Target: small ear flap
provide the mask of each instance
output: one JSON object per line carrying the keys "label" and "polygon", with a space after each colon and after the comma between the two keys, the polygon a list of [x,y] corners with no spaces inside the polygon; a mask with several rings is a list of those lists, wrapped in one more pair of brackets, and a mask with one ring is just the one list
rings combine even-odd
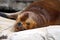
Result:
{"label": "small ear flap", "polygon": [[[29,17],[29,14],[27,13],[22,13],[20,16],[20,21],[24,21],[28,19],[27,18]],[[18,15],[18,17],[19,17],[19,16]]]}

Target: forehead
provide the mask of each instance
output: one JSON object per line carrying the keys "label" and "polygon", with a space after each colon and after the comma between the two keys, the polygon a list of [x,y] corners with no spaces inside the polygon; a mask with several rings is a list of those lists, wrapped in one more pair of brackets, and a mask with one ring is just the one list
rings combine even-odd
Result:
{"label": "forehead", "polygon": [[27,22],[34,22],[33,18],[29,17],[26,21]]}
{"label": "forehead", "polygon": [[[31,16],[32,16],[32,15],[24,22],[35,22]],[[17,20],[18,21],[20,21],[21,15],[18,15]]]}

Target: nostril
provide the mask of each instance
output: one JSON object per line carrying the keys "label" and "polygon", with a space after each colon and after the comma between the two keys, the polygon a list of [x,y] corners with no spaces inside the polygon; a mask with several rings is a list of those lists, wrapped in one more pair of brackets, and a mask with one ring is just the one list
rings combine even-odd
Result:
{"label": "nostril", "polygon": [[18,24],[17,22],[18,26],[19,26],[23,25],[19,22]]}

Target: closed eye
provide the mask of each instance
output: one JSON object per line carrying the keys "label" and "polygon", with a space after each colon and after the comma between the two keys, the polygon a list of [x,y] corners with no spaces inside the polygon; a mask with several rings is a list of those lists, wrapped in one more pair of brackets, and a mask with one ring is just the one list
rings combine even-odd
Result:
{"label": "closed eye", "polygon": [[29,21],[28,23],[25,24],[30,25]]}

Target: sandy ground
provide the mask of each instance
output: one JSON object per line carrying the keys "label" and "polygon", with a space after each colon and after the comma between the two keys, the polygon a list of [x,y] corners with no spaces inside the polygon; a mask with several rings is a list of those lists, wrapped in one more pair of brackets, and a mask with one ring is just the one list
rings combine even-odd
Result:
{"label": "sandy ground", "polygon": [[[13,28],[14,25],[15,21],[16,20],[5,19],[7,18],[0,17],[0,37],[3,35],[7,36],[5,35],[10,35],[13,31],[12,32]],[[0,40],[1,40],[2,39],[0,39]],[[7,40],[7,39],[6,38],[6,40]]]}
{"label": "sandy ground", "polygon": [[33,30],[28,30],[17,32],[12,34],[9,39],[14,40],[60,40],[60,26],[56,25],[53,25],[55,26],[51,26],[42,28],[31,29]]}
{"label": "sandy ground", "polygon": [[16,21],[8,19],[1,17],[0,18],[0,32],[5,29],[9,29],[8,28],[13,26],[15,22]]}

